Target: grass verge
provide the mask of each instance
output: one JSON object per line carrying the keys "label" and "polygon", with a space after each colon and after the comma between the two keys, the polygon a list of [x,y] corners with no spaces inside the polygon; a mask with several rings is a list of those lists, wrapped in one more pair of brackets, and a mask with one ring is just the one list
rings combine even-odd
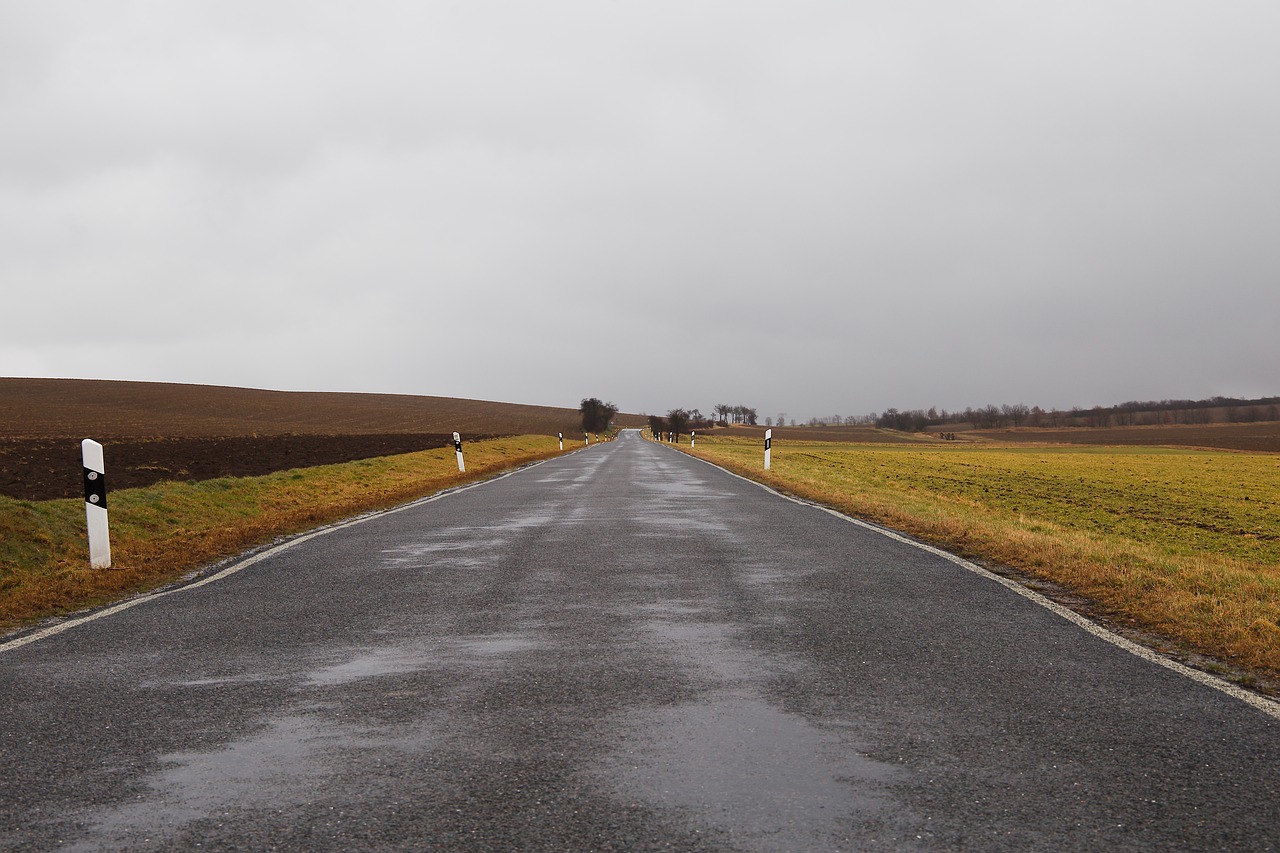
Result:
{"label": "grass verge", "polygon": [[108,497],[113,565],[110,570],[89,570],[83,500],[19,501],[0,497],[0,631],[8,631],[39,619],[105,603],[176,580],[191,571],[279,538],[364,512],[391,507],[454,486],[491,476],[502,470],[559,455],[557,439],[544,436],[523,436],[470,443],[466,447],[467,474],[458,473],[453,447],[280,472],[258,477],[217,479],[200,482],[168,482],[145,488],[114,491]]}
{"label": "grass verge", "polygon": [[1168,638],[1185,651],[1205,653],[1276,683],[1280,670],[1280,456],[1158,448],[1046,447],[936,447],[774,442],[771,472],[762,471],[762,448],[757,440],[700,437],[692,453],[744,476],[892,528],[960,555],[1012,568],[1055,583],[1086,598],[1108,621]]}

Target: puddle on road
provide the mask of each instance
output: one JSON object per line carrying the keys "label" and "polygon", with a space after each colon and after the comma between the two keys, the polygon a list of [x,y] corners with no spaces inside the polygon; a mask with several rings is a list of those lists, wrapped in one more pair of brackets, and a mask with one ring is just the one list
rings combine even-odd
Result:
{"label": "puddle on road", "polygon": [[395,737],[380,736],[364,729],[300,714],[271,721],[255,733],[211,750],[170,753],[157,758],[161,767],[146,780],[150,792],[133,802],[101,809],[86,822],[89,830],[84,841],[61,848],[71,850],[123,849],[128,848],[169,849],[189,825],[205,820],[231,819],[249,805],[258,810],[282,809],[311,802],[329,795],[332,778],[346,771],[350,762],[342,757],[363,753],[378,766],[389,752],[411,754],[432,748],[435,739],[425,725],[402,731]]}
{"label": "puddle on road", "polygon": [[677,515],[664,511],[638,514],[634,517],[637,522],[662,528],[649,532],[641,532],[636,535],[643,537],[670,537],[674,532],[687,531],[694,531],[720,533],[730,529],[723,522],[694,517],[690,515]]}
{"label": "puddle on road", "polygon": [[527,530],[551,527],[562,519],[553,509],[544,506],[534,510],[509,516],[485,525],[457,526],[436,531],[420,541],[381,550],[382,564],[390,566],[419,565],[426,567],[439,564],[452,566],[474,566],[491,562],[495,553],[507,545],[512,536]]}
{"label": "puddle on road", "polygon": [[[260,674],[250,674],[246,673],[226,676],[216,676],[182,681],[162,682],[177,687],[195,687],[222,686],[263,682],[280,680],[280,676],[272,676]],[[157,682],[148,682],[142,686],[155,686]]]}
{"label": "puddle on road", "polygon": [[638,627],[667,646],[667,653],[682,660],[684,666],[695,671],[698,681],[720,685],[734,684],[767,675],[769,670],[765,660],[749,651],[735,647],[731,641],[729,626],[723,623],[683,620],[656,619],[640,623]]}
{"label": "puddle on road", "polygon": [[699,617],[708,613],[710,608],[706,604],[695,603],[695,599],[667,599],[662,601],[645,604],[641,606],[640,611],[652,616],[656,619],[669,619],[673,617]]}
{"label": "puddle on road", "polygon": [[482,541],[471,539],[461,540],[445,539],[440,541],[416,543],[391,549],[382,550],[383,564],[392,566],[415,565],[428,566],[435,563],[446,563],[450,565],[481,563],[489,547],[496,543],[493,539]]}
{"label": "puddle on road", "polygon": [[393,647],[362,650],[350,659],[309,672],[304,682],[305,686],[329,686],[345,684],[367,678],[410,673],[425,669],[431,662],[430,657],[421,651],[411,651]]}
{"label": "puddle on road", "polygon": [[[733,845],[756,851],[850,849],[850,841],[867,823],[883,819],[882,811],[893,802],[891,787],[902,780],[902,769],[867,758],[856,741],[855,727],[838,720],[818,722],[777,708],[769,699],[769,685],[795,664],[786,657],[763,654],[746,643],[743,623],[718,621],[714,602],[674,597],[647,605],[638,624],[648,649],[670,660],[708,689],[702,701],[623,714],[618,728],[624,733],[616,752],[600,765],[600,775],[625,802],[638,800],[689,816],[696,824],[723,834]],[[753,567],[754,580],[764,586],[777,580],[771,568]]]}
{"label": "puddle on road", "polygon": [[455,639],[449,644],[467,654],[488,657],[498,657],[533,651],[541,651],[548,647],[546,641],[536,640],[524,634],[500,634],[478,635]]}
{"label": "puddle on road", "polygon": [[674,500],[690,503],[691,498],[699,502],[714,499],[718,506],[726,502],[736,500],[737,496],[733,493],[714,490],[705,480],[666,476],[661,475],[650,482],[639,481],[634,484],[637,488],[653,493],[653,500],[661,501]]}
{"label": "puddle on road", "polygon": [[592,505],[572,507],[557,519],[562,526],[603,525],[612,523],[617,520],[617,512],[613,508]]}
{"label": "puddle on road", "polygon": [[487,533],[494,531],[522,530],[550,525],[557,520],[557,515],[542,507],[537,510],[504,518],[491,525],[484,525],[452,529],[463,531],[483,531]]}
{"label": "puddle on road", "polygon": [[401,645],[352,649],[342,653],[343,660],[309,672],[304,678],[303,686],[324,687],[347,684],[363,679],[405,674],[429,669],[476,663],[481,660],[489,663],[526,652],[543,650],[549,647],[547,639],[523,632],[468,635],[446,638],[430,645],[409,647]]}
{"label": "puddle on road", "polygon": [[615,760],[626,765],[606,770],[622,799],[638,798],[660,807],[677,809],[726,834],[730,841],[752,850],[764,851],[845,849],[852,830],[889,804],[888,789],[902,771],[862,756],[837,733],[818,728],[799,715],[782,712],[761,699],[738,693],[721,692],[702,702],[633,715],[626,722],[630,734]]}

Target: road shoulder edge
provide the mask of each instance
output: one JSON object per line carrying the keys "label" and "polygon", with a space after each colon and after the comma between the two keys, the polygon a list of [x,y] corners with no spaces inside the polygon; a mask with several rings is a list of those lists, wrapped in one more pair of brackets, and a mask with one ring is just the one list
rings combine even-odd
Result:
{"label": "road shoulder edge", "polygon": [[[364,513],[290,536],[194,571],[183,578],[160,588],[128,598],[117,603],[69,615],[52,624],[38,625],[10,635],[0,643],[0,655],[57,635],[77,627],[174,594],[200,588],[236,574],[279,553],[316,538],[375,519],[411,509],[495,482],[552,460],[544,459],[527,464],[518,466],[478,481],[448,488],[394,507]],[[582,451],[577,449],[551,459],[566,458]]]}

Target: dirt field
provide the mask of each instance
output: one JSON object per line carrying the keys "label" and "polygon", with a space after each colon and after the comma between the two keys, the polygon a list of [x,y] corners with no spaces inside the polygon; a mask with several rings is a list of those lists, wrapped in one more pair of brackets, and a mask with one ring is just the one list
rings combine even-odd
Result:
{"label": "dirt field", "polygon": [[[0,438],[100,437],[121,438],[253,436],[299,434],[329,435],[419,433],[557,434],[580,436],[580,417],[576,409],[424,396],[278,391],[160,383],[0,378]],[[640,425],[644,420],[636,416],[618,415],[619,423]]]}
{"label": "dirt field", "polygon": [[976,436],[1001,442],[1079,444],[1125,446],[1182,446],[1260,452],[1280,452],[1280,422],[1257,422],[1257,423],[1117,427],[1105,428],[1082,427],[1062,429],[1043,429],[1029,428],[994,430],[978,430],[962,433],[962,437]]}
{"label": "dirt field", "polygon": [[[91,438],[104,443],[108,485],[114,489],[144,486],[164,480],[200,480],[226,476],[252,476],[276,471],[428,449],[449,444],[456,429],[467,442],[502,435],[553,435],[562,431],[567,439],[582,440],[578,410],[449,398],[400,395],[291,392],[160,383],[0,378],[0,494],[29,501],[81,495],[80,439]],[[618,415],[620,424],[641,423],[637,416]]]}

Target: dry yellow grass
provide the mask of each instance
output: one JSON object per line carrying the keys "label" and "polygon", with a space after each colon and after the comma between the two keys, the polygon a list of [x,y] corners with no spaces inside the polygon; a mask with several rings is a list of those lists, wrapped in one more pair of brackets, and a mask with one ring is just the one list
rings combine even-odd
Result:
{"label": "dry yellow grass", "polygon": [[1097,603],[1103,613],[1241,667],[1274,677],[1280,672],[1280,456],[1155,448],[934,447],[774,442],[772,471],[762,471],[762,447],[754,440],[701,438],[694,453],[743,475],[904,532],[962,555],[1018,569],[1062,585]]}

